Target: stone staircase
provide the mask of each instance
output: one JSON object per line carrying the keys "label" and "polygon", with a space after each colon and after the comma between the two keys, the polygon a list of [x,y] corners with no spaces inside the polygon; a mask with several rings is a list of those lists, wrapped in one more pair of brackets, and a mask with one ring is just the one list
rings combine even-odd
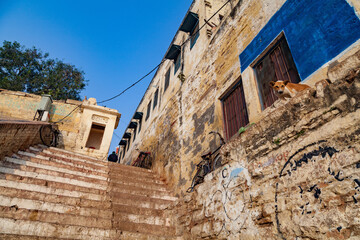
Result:
{"label": "stone staircase", "polygon": [[107,162],[61,149],[47,147],[39,145],[30,148],[26,151],[20,151],[11,157],[6,157],[0,163],[0,239],[159,239],[183,239],[176,236],[176,231],[171,213],[171,209],[177,200],[167,188],[163,181],[157,177],[149,170]]}

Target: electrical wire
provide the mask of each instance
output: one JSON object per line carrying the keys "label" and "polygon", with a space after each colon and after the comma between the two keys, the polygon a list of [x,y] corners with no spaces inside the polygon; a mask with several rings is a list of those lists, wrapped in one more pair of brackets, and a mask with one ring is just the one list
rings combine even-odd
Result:
{"label": "electrical wire", "polygon": [[[209,21],[218,13],[232,0],[229,0],[223,4],[209,19],[205,20],[204,19],[205,23],[192,35],[196,35],[204,26],[205,28],[206,23],[207,25]],[[180,46],[182,47],[185,43],[191,39],[191,36],[189,36]]]}
{"label": "electrical wire", "polygon": [[82,106],[82,104],[77,105],[71,112],[70,112],[64,117],[61,119],[55,122],[51,122],[54,123],[60,123],[61,122],[71,115],[71,113],[72,113],[78,108]]}
{"label": "electrical wire", "polygon": [[106,102],[116,98],[120,96],[128,90],[134,86],[145,78],[158,68],[164,61],[163,59],[160,63],[149,72],[137,81],[124,90],[120,93],[116,95],[115,96],[105,100],[98,102],[98,104]]}
{"label": "electrical wire", "polygon": [[[98,102],[98,104],[100,104],[114,99],[120,96],[128,90],[135,86],[137,84],[149,75],[159,67],[165,60],[163,59],[160,63],[149,72],[134,83],[128,87],[120,93],[108,99]],[[229,0],[221,6],[209,19],[205,20],[205,23],[192,35],[196,35],[211,19],[227,5],[231,0]],[[189,36],[180,46],[182,47],[185,43],[191,39],[191,36]]]}
{"label": "electrical wire", "polygon": [[118,138],[121,140],[121,139],[115,132],[114,130],[113,134]]}
{"label": "electrical wire", "polygon": [[[141,81],[148,76],[158,68],[165,60],[163,59],[160,63],[149,72],[134,83],[128,87],[118,94],[108,99],[98,102],[98,104],[104,103],[114,99],[120,96],[128,90],[135,86],[137,84]],[[229,0],[221,6],[209,19],[205,20],[205,23],[192,35],[196,35],[211,19],[227,5],[231,0]],[[71,113],[75,111],[77,108],[81,107],[82,104],[81,104],[77,106],[63,118],[53,123],[59,123],[61,122],[71,115]],[[191,39],[191,36],[189,36],[180,46],[182,47],[185,43]],[[120,137],[118,136],[114,133],[119,139]]]}

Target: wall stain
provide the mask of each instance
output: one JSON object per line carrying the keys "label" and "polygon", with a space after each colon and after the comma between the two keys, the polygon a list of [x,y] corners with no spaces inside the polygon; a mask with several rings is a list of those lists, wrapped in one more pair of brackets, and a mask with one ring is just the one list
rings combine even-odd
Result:
{"label": "wall stain", "polygon": [[[293,159],[300,153],[309,147],[315,146],[319,144],[327,142],[326,140],[322,140],[309,144],[297,150],[295,153],[290,156],[279,173],[279,179],[284,176],[288,176],[291,177],[291,173],[298,170],[303,166],[311,162],[315,162],[315,159],[312,157],[320,156],[321,158],[330,157],[330,163],[337,160],[337,155],[334,155],[340,152],[333,147],[327,146],[320,146],[316,149],[301,155],[299,160]],[[306,202],[308,203],[299,206],[302,215],[307,214],[315,214],[317,208],[311,207],[311,203],[315,203],[320,204],[323,202],[320,196],[322,193],[321,186],[326,186],[334,181],[329,181],[327,182],[314,184],[309,186],[307,189],[302,186],[298,186],[301,199],[306,199],[302,197],[305,192],[311,193],[314,198],[314,201]],[[281,225],[279,215],[278,199],[278,195],[280,192],[279,186],[279,182],[277,182],[275,192],[275,214],[276,226],[279,237],[283,239],[286,239],[281,229]],[[327,171],[336,181],[334,182],[342,182],[346,179],[350,179],[352,176],[346,177],[342,177],[342,170],[337,171],[333,171],[329,165]],[[352,197],[355,204],[359,203],[356,197],[360,189],[360,179],[354,179],[356,193]],[[324,202],[321,206],[325,209],[327,207]],[[342,228],[341,226],[336,229],[340,232]],[[353,167],[357,167],[357,163],[356,165]]]}
{"label": "wall stain", "polygon": [[198,118],[197,113],[193,114],[192,118],[194,122],[195,129],[193,135],[193,139],[195,139],[204,133],[205,127],[205,123],[209,125],[213,124],[214,123],[215,111],[215,105],[214,103],[208,108],[207,108],[205,112],[199,117]]}

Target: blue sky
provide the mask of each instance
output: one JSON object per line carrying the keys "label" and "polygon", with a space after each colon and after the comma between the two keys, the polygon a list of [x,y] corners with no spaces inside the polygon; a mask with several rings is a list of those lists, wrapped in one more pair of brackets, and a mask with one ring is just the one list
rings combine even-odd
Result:
{"label": "blue sky", "polygon": [[[188,0],[184,1],[164,0],[151,1],[147,0],[133,1],[85,1],[75,0],[48,1],[29,0],[25,1],[15,0],[0,0],[0,41],[16,41],[29,48],[33,46],[50,54],[50,58],[57,58],[74,65],[85,72],[85,78],[89,80],[89,84],[80,96],[94,97],[99,101],[112,97],[136,81],[157,65],[161,61],[192,1]],[[151,79],[152,75],[118,98],[103,104],[107,107],[117,109],[122,115],[119,125],[115,132],[120,138],[123,133],[143,95]],[[110,150],[115,150],[119,140],[114,134]]]}

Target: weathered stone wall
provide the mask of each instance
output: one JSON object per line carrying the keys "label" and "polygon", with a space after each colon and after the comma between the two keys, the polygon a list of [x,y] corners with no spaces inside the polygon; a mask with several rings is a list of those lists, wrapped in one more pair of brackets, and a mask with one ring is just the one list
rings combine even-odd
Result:
{"label": "weathered stone wall", "polygon": [[188,239],[353,239],[360,239],[359,205],[360,195],[360,78],[359,71],[356,76],[350,76],[327,86],[326,80],[317,85],[317,90],[308,90],[286,103],[266,110],[266,117],[259,122],[250,126],[244,133],[234,138],[221,149],[228,164],[205,177],[205,182],[197,186],[194,192],[186,195],[178,205],[178,218],[184,234]]}
{"label": "weathered stone wall", "polygon": [[[224,135],[224,124],[222,103],[221,99],[235,83],[242,79],[249,122],[261,124],[268,117],[268,113],[271,109],[263,110],[257,81],[255,76],[254,69],[250,66],[242,72],[239,56],[262,31],[273,17],[278,14],[282,7],[287,3],[286,9],[291,9],[288,5],[290,1],[280,0],[233,0],[221,12],[224,16],[221,21],[215,21],[216,27],[205,26],[200,32],[200,37],[191,50],[187,42],[182,48],[184,52],[184,77],[182,81],[171,71],[170,86],[164,93],[163,89],[165,71],[172,68],[173,62],[166,60],[156,74],[136,111],[143,112],[144,116],[141,131],[136,134],[136,140],[130,139],[131,144],[122,162],[129,163],[137,158],[138,154],[137,148],[143,151],[152,151],[154,159],[154,165],[153,169],[165,178],[177,194],[181,196],[190,185],[196,170],[196,165],[201,159],[201,154],[215,147],[220,139],[214,139],[209,131],[217,131]],[[300,79],[313,88],[318,80],[325,79],[336,80],[344,77],[360,67],[360,40],[350,45],[338,55],[327,62],[305,79]],[[189,11],[199,12],[201,24],[217,10],[222,5],[223,1],[195,1]],[[145,121],[148,102],[154,99],[155,86],[160,86],[159,103],[151,112],[149,119]],[[359,12],[359,5],[353,1],[332,1],[335,5],[339,3],[343,6],[347,6],[353,17]],[[181,44],[184,34],[179,32],[174,39],[174,44]],[[306,43],[297,39],[298,49],[307,49]],[[275,27],[271,30],[280,33],[284,29]],[[299,8],[297,15],[307,18]],[[320,26],[318,30],[323,31],[325,37],[327,32]],[[324,27],[332,26],[333,22],[328,24],[324,22]],[[311,60],[307,59],[306,63],[311,65]],[[215,15],[215,19],[219,20],[219,15]],[[211,30],[211,34],[207,34],[207,30]]]}
{"label": "weathered stone wall", "polygon": [[[0,93],[0,118],[20,119],[23,120],[32,121],[34,117],[40,101],[41,100],[41,96],[33,94],[29,94],[22,92],[9,91],[3,89]],[[58,124],[59,128],[62,133],[61,143],[62,147],[66,146],[68,149],[72,149],[75,147],[78,131],[80,124],[81,113],[81,109],[77,108],[74,112],[65,119]],[[82,102],[71,100],[69,99],[69,103],[62,101],[54,101],[51,108],[49,113],[51,122],[56,122],[62,119]]]}
{"label": "weathered stone wall", "polygon": [[26,150],[29,146],[42,143],[40,137],[39,133],[40,127],[48,124],[41,122],[28,122],[12,121],[0,121],[0,161],[2,161],[5,156],[11,156],[11,154],[16,152],[19,150]]}
{"label": "weathered stone wall", "polygon": [[[81,101],[66,99],[68,100],[53,101],[49,114],[50,118],[48,121],[56,124],[61,133],[59,137],[60,141],[59,147],[106,160],[112,137],[113,131],[117,126],[121,115],[116,110],[96,105],[96,100],[92,99]],[[18,119],[32,121],[34,117],[42,96],[21,92],[17,92],[0,89],[0,119]],[[105,127],[100,149],[94,149],[86,147],[87,140],[93,123]]]}

